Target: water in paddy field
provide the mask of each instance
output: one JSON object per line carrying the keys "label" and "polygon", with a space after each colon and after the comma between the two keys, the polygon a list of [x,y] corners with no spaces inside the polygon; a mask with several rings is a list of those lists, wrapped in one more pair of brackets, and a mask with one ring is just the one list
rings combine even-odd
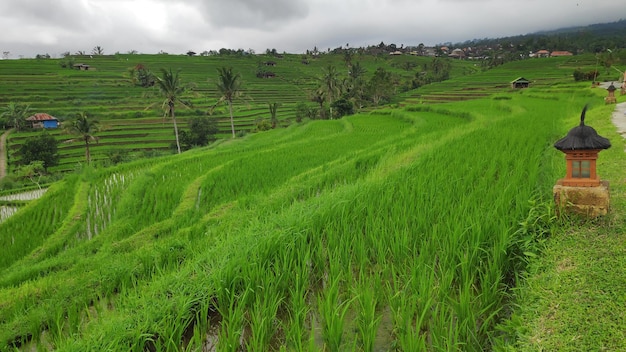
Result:
{"label": "water in paddy field", "polygon": [[0,206],[0,223],[3,222],[19,210],[19,207],[13,206]]}
{"label": "water in paddy field", "polygon": [[38,190],[34,190],[26,192],[19,193],[3,196],[0,197],[0,200],[9,201],[18,200],[23,201],[27,201],[37,199],[44,195],[47,190],[48,189],[36,189]]}
{"label": "water in paddy field", "polygon": [[[13,194],[0,197],[0,200],[5,201],[28,201],[40,198],[48,189],[38,189],[36,190]],[[12,205],[2,205],[0,208],[0,223],[4,221],[16,213],[21,207]]]}

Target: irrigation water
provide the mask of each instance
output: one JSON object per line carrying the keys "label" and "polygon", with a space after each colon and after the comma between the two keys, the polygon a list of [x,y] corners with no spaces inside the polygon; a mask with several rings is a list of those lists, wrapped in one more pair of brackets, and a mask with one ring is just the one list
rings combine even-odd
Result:
{"label": "irrigation water", "polygon": [[[40,198],[48,189],[38,189],[35,190],[2,196],[0,197],[0,201],[28,201]],[[0,223],[4,221],[16,213],[20,208],[20,207],[13,205],[2,205],[0,208]]]}

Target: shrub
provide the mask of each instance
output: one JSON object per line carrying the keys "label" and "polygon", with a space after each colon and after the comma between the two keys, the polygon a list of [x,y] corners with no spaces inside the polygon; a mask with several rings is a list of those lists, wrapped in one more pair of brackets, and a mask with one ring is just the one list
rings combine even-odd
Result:
{"label": "shrub", "polygon": [[304,118],[308,116],[309,108],[307,104],[303,102],[300,102],[296,105],[295,110],[295,117],[297,122],[301,122]]}
{"label": "shrub", "polygon": [[578,69],[574,71],[573,76],[575,81],[587,81],[591,80],[591,81],[595,80],[598,76],[599,74],[597,70],[593,70],[591,71],[585,72],[580,69]]}
{"label": "shrub", "polygon": [[106,155],[108,159],[111,164],[115,165],[119,163],[124,162],[129,160],[129,154],[127,150],[115,149],[117,150],[110,150],[106,152]]}
{"label": "shrub", "polygon": [[210,142],[215,140],[215,134],[217,134],[219,130],[217,126],[217,122],[215,118],[201,117],[194,117],[189,120],[188,124],[189,128],[188,132],[184,130],[180,132],[181,149],[188,150],[195,146],[206,146]]}
{"label": "shrub", "polygon": [[350,115],[354,114],[354,106],[352,102],[343,97],[333,102],[332,106],[334,110],[334,114],[336,118],[340,118],[346,115]]}
{"label": "shrub", "polygon": [[272,129],[272,123],[267,119],[261,119],[257,121],[255,125],[255,131],[266,131]]}
{"label": "shrub", "polygon": [[7,176],[1,179],[0,182],[0,190],[10,190],[15,188],[16,186],[16,182],[13,175],[7,175]]}
{"label": "shrub", "polygon": [[46,132],[48,131],[43,131],[43,133],[36,137],[26,140],[19,150],[22,157],[21,162],[22,165],[27,165],[35,161],[39,161],[43,162],[43,166],[46,170],[51,167],[55,166],[59,163],[60,156],[58,152],[58,141],[51,135]]}

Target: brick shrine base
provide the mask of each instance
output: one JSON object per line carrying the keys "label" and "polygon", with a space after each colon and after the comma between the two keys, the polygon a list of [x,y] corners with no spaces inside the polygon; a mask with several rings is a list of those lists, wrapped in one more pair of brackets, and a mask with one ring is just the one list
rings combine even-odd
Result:
{"label": "brick shrine base", "polygon": [[600,186],[594,187],[582,187],[564,186],[561,184],[562,180],[559,180],[553,188],[553,196],[559,212],[572,213],[581,215],[590,218],[594,218],[608,214],[610,201],[609,190],[609,181],[601,181]]}

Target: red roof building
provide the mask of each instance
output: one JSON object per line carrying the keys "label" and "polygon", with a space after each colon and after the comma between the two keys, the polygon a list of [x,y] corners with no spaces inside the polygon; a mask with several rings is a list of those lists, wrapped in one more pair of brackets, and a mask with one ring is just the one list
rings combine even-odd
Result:
{"label": "red roof building", "polygon": [[55,128],[59,127],[59,123],[58,119],[48,114],[44,113],[36,113],[25,120],[30,122],[32,128]]}
{"label": "red roof building", "polygon": [[568,56],[572,56],[573,54],[571,52],[567,51],[554,51],[549,55],[553,57]]}

